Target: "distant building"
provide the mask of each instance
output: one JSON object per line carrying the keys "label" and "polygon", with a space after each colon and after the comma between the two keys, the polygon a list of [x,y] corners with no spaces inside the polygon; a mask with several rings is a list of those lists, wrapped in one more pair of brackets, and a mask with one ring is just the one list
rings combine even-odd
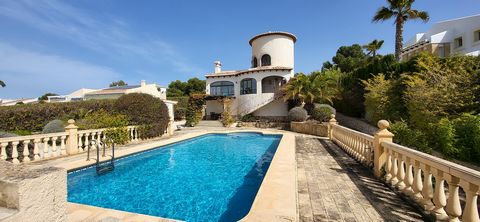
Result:
{"label": "distant building", "polygon": [[437,23],[429,30],[425,33],[418,33],[407,42],[402,50],[401,59],[403,60],[407,60],[422,52],[428,52],[443,57],[456,54],[477,56],[480,55],[480,14],[472,16],[449,20]]}
{"label": "distant building", "polygon": [[84,100],[97,99],[114,99],[118,98],[123,95],[131,93],[140,93],[149,94],[157,98],[164,100],[166,100],[166,87],[161,86],[156,84],[147,84],[143,79],[140,85],[133,85],[119,86],[102,89],[89,92],[84,95]]}
{"label": "distant building", "polygon": [[221,101],[222,98],[229,98],[232,100],[231,107],[231,114],[238,117],[249,114],[263,118],[276,119],[284,119],[288,114],[288,104],[281,99],[281,94],[280,89],[288,80],[294,76],[294,45],[297,39],[293,34],[285,32],[267,32],[255,36],[248,42],[252,48],[251,68],[243,70],[225,71],[221,70],[221,63],[216,60],[214,73],[205,75],[206,79],[206,95],[208,93],[206,105],[206,115],[207,119],[217,119],[224,110],[224,105]]}
{"label": "distant building", "polygon": [[94,89],[90,89],[82,88],[67,95],[49,96],[47,97],[48,99],[47,103],[48,102],[62,102],[79,101],[84,100],[85,94],[90,92],[97,91]]}
{"label": "distant building", "polygon": [[19,104],[26,104],[33,103],[37,103],[39,102],[38,98],[23,98],[21,99],[1,99],[0,102],[0,106],[11,106]]}

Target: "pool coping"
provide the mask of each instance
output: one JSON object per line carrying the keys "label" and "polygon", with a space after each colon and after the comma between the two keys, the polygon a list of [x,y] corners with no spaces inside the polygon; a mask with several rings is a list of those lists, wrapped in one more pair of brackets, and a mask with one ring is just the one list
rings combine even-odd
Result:
{"label": "pool coping", "polygon": [[[281,139],[271,163],[258,191],[250,210],[246,216],[239,221],[297,221],[296,192],[296,171],[295,148],[295,137],[293,133],[285,131],[252,129],[250,130],[239,130],[227,129],[224,131],[213,131],[208,130],[190,133],[174,137],[159,141],[153,141],[139,144],[127,149],[119,150],[115,153],[116,158],[120,158],[165,146],[208,134],[224,134],[242,132],[246,132],[259,133],[265,135],[282,135]],[[86,161],[83,159],[64,163],[60,163],[54,166],[65,168],[69,172],[94,165],[96,160]],[[111,214],[119,210],[94,207],[96,211],[105,211],[106,214]],[[93,206],[68,202],[69,208],[77,206],[93,207]],[[100,161],[105,161],[109,159],[100,157]],[[171,220],[172,219],[157,217],[155,218]],[[136,214],[132,212],[126,212],[130,214]]]}

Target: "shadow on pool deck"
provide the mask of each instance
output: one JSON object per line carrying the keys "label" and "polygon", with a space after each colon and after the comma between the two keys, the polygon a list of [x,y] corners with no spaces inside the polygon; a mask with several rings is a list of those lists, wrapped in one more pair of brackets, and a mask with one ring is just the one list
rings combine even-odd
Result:
{"label": "shadow on pool deck", "polygon": [[[272,143],[270,146],[250,170],[247,175],[245,175],[243,184],[238,188],[236,189],[235,193],[228,203],[228,207],[226,211],[221,216],[219,221],[223,222],[236,221],[240,220],[247,215],[250,210],[265,175],[270,165],[272,159],[274,155],[279,144],[280,140]],[[236,174],[231,176],[237,176]]]}
{"label": "shadow on pool deck", "polygon": [[296,140],[298,177],[298,192],[299,196],[298,203],[300,221],[422,221],[427,220],[416,208],[405,202],[402,198],[387,187],[379,180],[375,179],[371,170],[356,161],[329,140],[298,136]]}

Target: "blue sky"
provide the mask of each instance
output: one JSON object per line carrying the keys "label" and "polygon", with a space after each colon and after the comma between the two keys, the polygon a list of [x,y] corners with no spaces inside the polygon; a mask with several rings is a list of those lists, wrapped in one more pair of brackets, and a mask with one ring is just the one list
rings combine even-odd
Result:
{"label": "blue sky", "polygon": [[[7,87],[0,89],[0,98],[37,97],[47,92],[63,94],[82,88],[100,88],[108,86],[110,82],[122,79],[131,84],[138,84],[142,79],[164,85],[173,80],[186,80],[192,77],[202,78],[205,73],[213,72],[213,60],[221,60],[225,69],[244,69],[249,67],[251,51],[247,41],[256,34],[267,31],[287,31],[295,34],[298,38],[296,45],[295,71],[307,73],[319,69],[324,61],[330,60],[339,46],[357,43],[364,44],[374,39],[382,39],[386,41],[380,53],[392,53],[394,48],[394,27],[392,21],[375,24],[370,21],[377,8],[385,4],[386,0],[321,0],[238,0],[234,1],[218,0],[191,1],[179,0],[144,0],[140,1],[120,0],[71,0],[67,1],[21,0],[1,0],[0,8],[0,79],[6,82]],[[435,22],[480,13],[480,0],[417,0],[415,8],[429,11],[431,18],[429,23],[409,22],[405,28],[406,40],[415,33],[425,31]]]}

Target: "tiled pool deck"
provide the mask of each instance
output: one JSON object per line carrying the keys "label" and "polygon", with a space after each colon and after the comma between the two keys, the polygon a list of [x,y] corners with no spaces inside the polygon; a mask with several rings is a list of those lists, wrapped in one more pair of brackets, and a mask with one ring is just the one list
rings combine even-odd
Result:
{"label": "tiled pool deck", "polygon": [[[183,129],[171,136],[121,147],[116,152],[116,156],[122,156],[208,133],[222,132],[253,131],[268,133],[283,134],[284,138],[280,145],[249,213],[243,220],[248,221],[422,221],[422,217],[406,204],[380,182],[374,179],[367,169],[363,168],[330,141],[281,130],[265,130],[254,128],[228,129],[221,127],[195,127]],[[68,210],[68,221],[171,221],[167,219],[77,204],[69,203]],[[46,161],[31,163],[52,166],[59,166],[69,170],[94,163],[94,158],[90,163],[86,161],[86,153],[78,155]]]}

